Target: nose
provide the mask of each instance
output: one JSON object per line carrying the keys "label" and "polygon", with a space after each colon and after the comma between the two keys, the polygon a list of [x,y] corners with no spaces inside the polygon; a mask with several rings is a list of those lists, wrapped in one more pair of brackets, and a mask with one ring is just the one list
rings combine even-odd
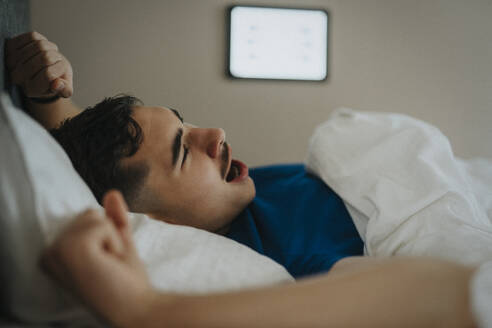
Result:
{"label": "nose", "polygon": [[225,131],[220,128],[192,128],[188,135],[191,140],[192,144],[198,147],[205,152],[212,158],[215,158],[221,154],[220,151],[223,144],[225,140]]}

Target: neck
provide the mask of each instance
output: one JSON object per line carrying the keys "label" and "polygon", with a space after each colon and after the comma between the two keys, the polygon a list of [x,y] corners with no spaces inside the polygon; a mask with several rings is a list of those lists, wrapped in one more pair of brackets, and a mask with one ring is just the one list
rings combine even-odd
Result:
{"label": "neck", "polygon": [[221,228],[216,231],[215,232],[215,233],[220,235],[224,235],[229,231],[230,227],[230,223]]}

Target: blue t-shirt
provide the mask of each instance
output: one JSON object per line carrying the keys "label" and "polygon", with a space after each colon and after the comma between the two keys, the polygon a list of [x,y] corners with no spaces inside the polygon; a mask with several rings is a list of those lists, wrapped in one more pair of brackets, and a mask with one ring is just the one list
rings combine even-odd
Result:
{"label": "blue t-shirt", "polygon": [[271,258],[285,267],[291,275],[297,278],[307,275],[328,271],[336,261],[344,257],[363,255],[363,243],[341,198],[316,176],[307,173],[303,165],[299,164],[288,164],[257,168],[250,170],[250,175],[256,185],[256,196],[252,203],[233,221],[226,236],[250,247],[260,253]]}

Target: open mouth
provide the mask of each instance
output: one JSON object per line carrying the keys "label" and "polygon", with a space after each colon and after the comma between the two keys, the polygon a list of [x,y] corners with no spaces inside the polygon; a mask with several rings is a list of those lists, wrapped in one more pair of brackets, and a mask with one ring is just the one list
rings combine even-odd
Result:
{"label": "open mouth", "polygon": [[226,177],[226,181],[229,182],[233,181],[233,180],[239,176],[240,176],[241,171],[241,167],[238,165],[237,161],[233,160],[232,159],[229,171]]}
{"label": "open mouth", "polygon": [[[248,175],[248,168],[245,164],[238,160],[232,159],[229,161],[231,161],[229,165],[228,171],[225,175],[225,179],[227,183],[243,181],[241,180],[245,179]],[[232,152],[229,145],[226,146],[228,146],[228,150],[227,154],[228,160],[231,156],[231,152]]]}

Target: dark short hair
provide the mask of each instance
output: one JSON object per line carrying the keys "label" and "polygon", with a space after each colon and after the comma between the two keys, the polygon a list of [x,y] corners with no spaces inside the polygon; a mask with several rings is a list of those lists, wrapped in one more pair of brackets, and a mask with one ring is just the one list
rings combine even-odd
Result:
{"label": "dark short hair", "polygon": [[147,165],[143,163],[128,165],[123,165],[121,161],[124,157],[129,157],[137,152],[144,138],[141,128],[132,116],[134,106],[144,104],[138,98],[124,94],[120,94],[113,97],[106,98],[94,106],[86,109],[78,115],[62,122],[60,126],[50,131],[54,137],[66,151],[76,170],[86,182],[99,202],[102,203],[102,197],[109,189],[117,189],[121,191],[131,210],[135,210],[138,205],[138,196],[149,170]]}

